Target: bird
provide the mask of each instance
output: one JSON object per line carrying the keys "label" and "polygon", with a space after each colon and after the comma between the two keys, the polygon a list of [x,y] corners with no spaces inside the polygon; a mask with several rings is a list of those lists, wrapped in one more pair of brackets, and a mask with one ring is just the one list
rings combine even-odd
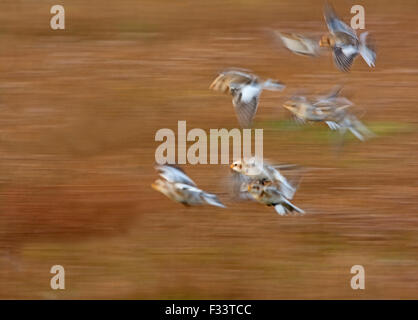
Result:
{"label": "bird", "polygon": [[225,93],[230,93],[233,97],[232,101],[240,126],[244,128],[250,127],[258,107],[260,94],[264,90],[280,91],[284,89],[285,85],[279,81],[270,79],[264,80],[246,70],[228,69],[220,73],[210,85],[210,89]]}
{"label": "bird", "polygon": [[[281,191],[284,196],[290,199],[292,198],[296,190],[296,189],[288,180],[285,176],[283,176],[279,170],[281,166],[280,165],[276,166],[271,165],[266,162],[256,158],[257,157],[251,157],[247,159],[239,159],[234,161],[230,166],[233,171],[240,174],[245,177],[242,177],[240,182],[241,184],[240,191],[245,191],[245,186],[254,181],[278,183]],[[245,185],[243,190],[242,185]]]}
{"label": "bird", "polygon": [[284,103],[282,106],[291,112],[298,122],[304,123],[309,122],[323,122],[332,130],[338,130],[343,135],[348,130],[356,137],[363,142],[374,135],[368,128],[359,121],[355,115],[349,112],[349,108],[354,104],[344,97],[339,97],[340,88],[338,91],[333,90],[330,94],[311,100],[303,96],[297,96],[292,98]]}
{"label": "bird", "polygon": [[319,50],[320,48],[317,40],[312,39],[299,34],[293,33],[286,33],[275,31],[276,35],[280,38],[286,48],[292,52],[296,54],[301,55],[315,57],[319,55]]}
{"label": "bird", "polygon": [[152,188],[160,192],[172,200],[181,203],[186,206],[201,205],[205,204],[225,208],[216,195],[208,193],[198,188],[194,182],[188,177],[182,169],[173,166],[165,165],[159,165],[155,167],[162,179],[158,179],[151,184]]}
{"label": "bird", "polygon": [[364,32],[358,37],[355,31],[341,20],[337,15],[334,9],[330,4],[326,3],[324,10],[324,16],[329,32],[329,33],[321,37],[319,44],[322,47],[328,47],[332,49],[334,62],[338,69],[344,72],[348,72],[355,58],[360,54],[368,65],[370,67],[375,67],[376,53],[374,49],[367,41],[368,32]]}
{"label": "bird", "polygon": [[271,183],[263,183],[259,181],[253,181],[248,186],[248,191],[253,197],[258,202],[267,206],[274,206],[275,211],[282,216],[286,215],[291,212],[297,212],[295,213],[305,214],[304,210],[301,209],[291,203],[288,198],[284,196],[280,190],[275,184]]}

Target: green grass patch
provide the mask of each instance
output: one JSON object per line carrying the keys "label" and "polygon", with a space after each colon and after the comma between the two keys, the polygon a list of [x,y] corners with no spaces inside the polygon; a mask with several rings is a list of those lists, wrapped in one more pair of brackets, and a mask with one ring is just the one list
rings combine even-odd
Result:
{"label": "green grass patch", "polygon": [[[320,143],[327,143],[331,140],[338,139],[339,135],[337,131],[331,131],[325,123],[313,123],[299,124],[292,120],[286,119],[287,120],[269,121],[265,121],[256,123],[255,127],[259,128],[263,128],[267,131],[280,131],[287,132],[286,135],[287,139],[294,139],[296,143],[298,140],[306,142],[309,141]],[[416,126],[408,123],[400,122],[381,122],[378,121],[374,122],[368,122],[364,124],[375,134],[377,138],[384,136],[388,136],[401,133],[411,133],[417,130]],[[353,135],[347,132],[344,138],[346,140],[357,140]]]}

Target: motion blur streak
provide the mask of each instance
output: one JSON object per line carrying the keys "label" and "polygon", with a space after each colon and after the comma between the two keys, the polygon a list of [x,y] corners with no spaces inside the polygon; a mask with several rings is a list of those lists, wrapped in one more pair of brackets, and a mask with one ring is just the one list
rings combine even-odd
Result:
{"label": "motion blur streak", "polygon": [[[51,1],[1,0],[0,10],[0,298],[178,298],[417,298],[418,275],[417,120],[417,4],[416,0],[394,1],[361,1],[366,11],[366,27],[376,42],[378,55],[376,67],[371,69],[359,58],[348,73],[342,73],[334,67],[331,56],[313,58],[294,55],[276,41],[270,30],[320,35],[326,31],[322,11],[323,1],[257,0],[173,1],[169,0],[65,1],[65,30],[50,30]],[[224,188],[230,170],[228,165],[184,165],[185,169],[201,188],[214,193],[229,208],[220,209],[209,206],[187,208],[171,201],[149,187],[154,180],[155,132],[162,127],[176,130],[178,120],[186,120],[190,128],[236,128],[237,121],[230,99],[208,89],[210,82],[226,67],[246,68],[265,78],[280,79],[287,85],[284,92],[263,92],[253,128],[264,128],[264,157],[273,161],[298,164],[308,168],[294,200],[307,212],[302,216],[281,217],[257,203],[231,201]],[[322,125],[296,126],[281,104],[293,94],[322,94],[337,84],[344,84],[344,95],[367,113],[360,119],[378,136],[363,143],[348,135],[343,148],[336,153],[333,132]],[[59,292],[50,289],[50,267],[58,263],[66,270],[66,289]],[[351,290],[350,270],[353,265],[363,265],[366,273],[366,290]],[[332,1],[343,21],[350,21],[350,8],[356,1]]]}

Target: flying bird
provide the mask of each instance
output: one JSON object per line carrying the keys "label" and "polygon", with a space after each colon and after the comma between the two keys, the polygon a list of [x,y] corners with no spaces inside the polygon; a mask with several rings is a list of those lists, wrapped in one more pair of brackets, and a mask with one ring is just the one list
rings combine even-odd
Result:
{"label": "flying bird", "polygon": [[332,130],[338,130],[342,135],[348,130],[357,138],[362,141],[366,140],[374,135],[366,126],[359,121],[355,115],[349,112],[349,108],[353,105],[351,101],[343,97],[338,96],[340,90],[334,91],[331,94],[311,100],[303,96],[297,96],[287,101],[283,105],[283,107],[290,111],[298,122],[306,123],[307,122],[323,122]]}
{"label": "flying bird", "polygon": [[[242,159],[234,161],[230,166],[233,171],[245,176],[241,178],[241,186],[243,182],[244,186],[254,181],[266,182],[267,181],[278,184],[282,194],[289,199],[293,198],[296,189],[280,171],[280,166],[275,166],[271,165],[266,162],[260,160],[255,157],[253,157],[246,159]],[[245,190],[245,186],[243,190],[242,186],[241,191]]]}
{"label": "flying bird", "polygon": [[374,67],[376,59],[376,52],[367,41],[368,32],[364,32],[358,37],[355,31],[340,19],[331,5],[327,3],[324,9],[324,17],[329,31],[330,32],[322,37],[319,43],[321,47],[328,47],[332,49],[334,62],[338,69],[344,72],[348,72],[355,58],[360,54],[368,65],[370,67]]}
{"label": "flying bird", "polygon": [[179,168],[167,165],[160,165],[155,167],[161,178],[152,183],[152,188],[160,192],[172,200],[181,203],[186,206],[199,205],[206,204],[219,207],[225,207],[219,200],[216,195],[205,192],[197,187],[195,183]]}
{"label": "flying bird", "polygon": [[304,214],[305,212],[301,209],[291,203],[273,183],[262,183],[259,181],[254,181],[248,185],[248,191],[253,197],[257,201],[262,204],[269,206],[273,206],[275,210],[279,215],[283,216],[291,212],[295,212],[297,213]]}
{"label": "flying bird", "polygon": [[233,97],[232,101],[239,122],[242,127],[250,127],[253,119],[257,111],[260,94],[265,89],[275,91],[284,89],[285,85],[275,80],[270,79],[264,80],[255,75],[245,71],[230,69],[232,70],[226,70],[220,73],[210,86],[210,89],[225,93],[230,93]]}

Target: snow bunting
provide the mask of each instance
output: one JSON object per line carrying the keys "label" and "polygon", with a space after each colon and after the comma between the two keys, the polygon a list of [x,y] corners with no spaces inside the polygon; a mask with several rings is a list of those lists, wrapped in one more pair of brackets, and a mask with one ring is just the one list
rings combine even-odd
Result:
{"label": "snow bunting", "polygon": [[162,193],[172,200],[183,204],[187,206],[207,204],[220,207],[225,207],[219,200],[216,195],[204,192],[204,191],[196,187],[195,183],[180,169],[172,166],[165,165],[163,166],[156,166],[157,171],[160,171],[160,176],[164,179],[158,179],[152,184],[152,188]]}
{"label": "snow bunting", "polygon": [[263,184],[259,181],[254,181],[248,185],[248,191],[258,202],[268,206],[274,206],[276,212],[282,216],[286,215],[287,213],[295,211],[302,214],[306,212],[292,204],[281,192],[274,184],[268,183]]}
{"label": "snow bunting", "polygon": [[373,133],[362,124],[353,114],[349,113],[348,108],[353,105],[349,100],[343,97],[339,97],[334,93],[328,96],[318,98],[313,101],[308,100],[306,97],[295,97],[283,104],[283,107],[290,111],[298,121],[303,123],[308,122],[325,122],[331,130],[337,130],[344,135],[347,129],[355,136],[362,141],[373,136]]}
{"label": "snow bunting", "polygon": [[[250,181],[259,181],[264,182],[268,181],[279,184],[282,193],[286,198],[291,199],[295,193],[296,189],[279,171],[280,166],[273,166],[265,162],[260,161],[254,157],[247,159],[242,159],[234,161],[230,166],[232,170],[250,178]],[[242,182],[249,184],[248,178]]]}
{"label": "snow bunting", "polygon": [[257,110],[260,96],[263,89],[270,90],[284,90],[285,85],[275,80],[268,79],[266,80],[262,80],[257,76],[248,72],[239,70],[227,70],[220,73],[210,86],[210,89],[226,93],[229,92],[233,97],[232,102],[241,127],[250,127]]}
{"label": "snow bunting", "polygon": [[376,54],[373,48],[367,43],[366,39],[369,33],[367,32],[362,33],[359,39],[355,31],[341,20],[339,18],[333,8],[330,4],[326,4],[324,10],[324,15],[327,26],[329,30],[328,34],[322,37],[319,43],[321,47],[330,47],[332,50],[335,64],[341,71],[348,72],[355,58],[360,54],[368,65],[370,67],[375,67]]}
{"label": "snow bunting", "polygon": [[308,56],[319,56],[319,48],[318,41],[306,37],[298,34],[292,33],[283,33],[276,31],[276,35],[280,38],[286,48],[292,52],[296,54]]}

